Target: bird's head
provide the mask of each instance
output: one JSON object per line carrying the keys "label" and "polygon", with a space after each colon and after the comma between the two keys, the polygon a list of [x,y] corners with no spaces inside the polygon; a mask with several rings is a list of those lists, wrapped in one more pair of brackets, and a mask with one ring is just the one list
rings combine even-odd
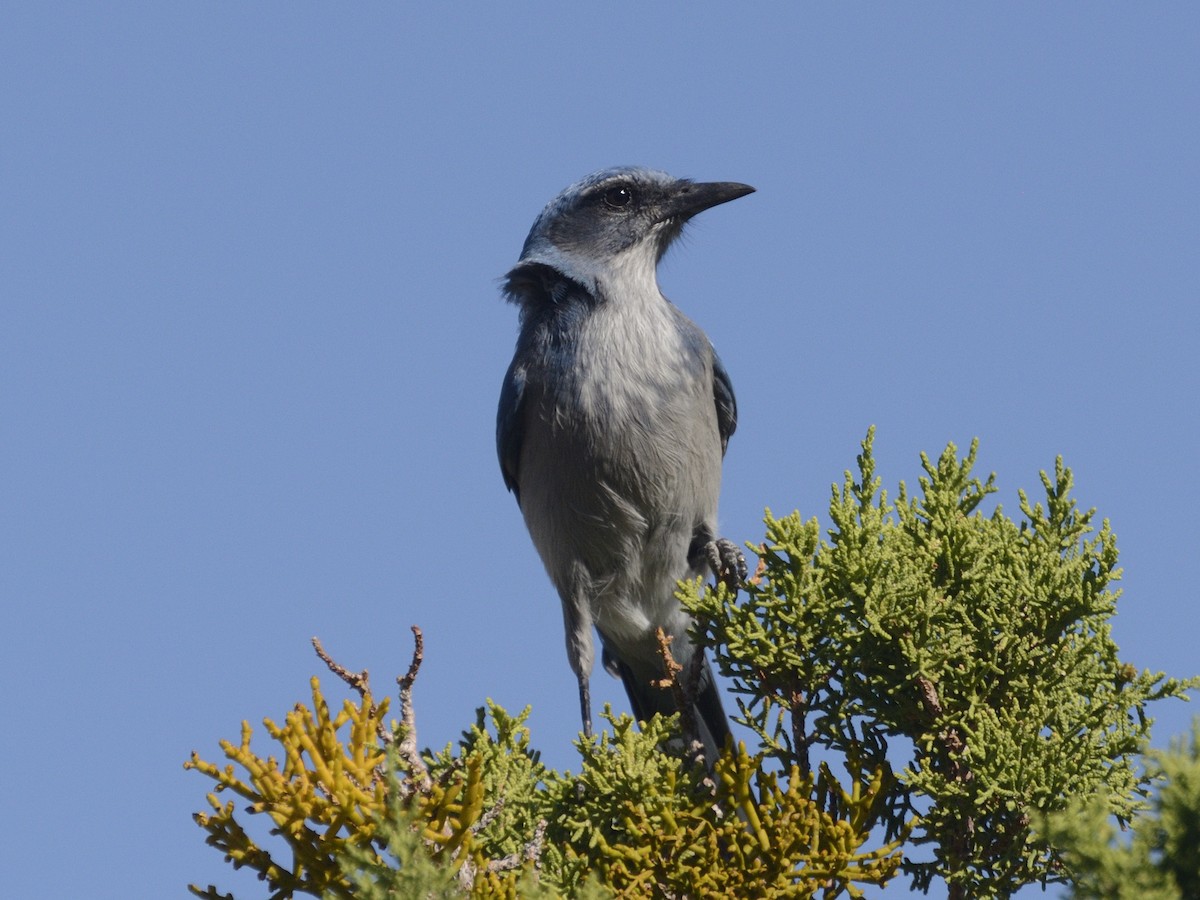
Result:
{"label": "bird's head", "polygon": [[518,266],[510,275],[510,279],[524,267],[547,266],[590,287],[598,285],[618,274],[653,280],[657,263],[690,218],[706,209],[753,192],[752,186],[731,182],[694,182],[642,167],[625,166],[598,171],[568,187],[543,208],[526,239]]}

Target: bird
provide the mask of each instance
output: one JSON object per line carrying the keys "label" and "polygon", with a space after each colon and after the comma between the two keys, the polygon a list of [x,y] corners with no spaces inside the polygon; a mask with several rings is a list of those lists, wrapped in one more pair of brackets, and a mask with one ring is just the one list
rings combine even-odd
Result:
{"label": "bird", "polygon": [[520,309],[515,353],[503,381],[497,413],[497,450],[504,483],[515,496],[531,539],[561,600],[568,660],[578,682],[583,733],[592,736],[590,677],[595,661],[593,630],[599,635],[604,669],[621,679],[637,720],[680,712],[674,693],[663,685],[663,659],[656,638],[658,628],[670,639],[673,658],[696,675],[690,713],[710,761],[731,733],[709,662],[687,636],[691,618],[675,596],[678,581],[711,573],[734,589],[746,576],[746,562],[735,544],[716,535],[722,460],[737,423],[737,406],[730,378],[707,335],[662,294],[657,281],[657,265],[693,215],[756,190],[738,182],[698,182],[639,166],[621,166],[595,172],[562,190],[536,217],[517,262],[503,279],[503,295]]}

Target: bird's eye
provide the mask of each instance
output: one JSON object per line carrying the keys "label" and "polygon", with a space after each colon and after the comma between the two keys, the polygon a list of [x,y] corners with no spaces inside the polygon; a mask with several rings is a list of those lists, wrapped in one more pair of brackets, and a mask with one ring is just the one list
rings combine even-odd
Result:
{"label": "bird's eye", "polygon": [[633,203],[634,197],[632,190],[626,186],[622,185],[609,188],[603,195],[605,205],[614,210],[619,210],[627,208]]}

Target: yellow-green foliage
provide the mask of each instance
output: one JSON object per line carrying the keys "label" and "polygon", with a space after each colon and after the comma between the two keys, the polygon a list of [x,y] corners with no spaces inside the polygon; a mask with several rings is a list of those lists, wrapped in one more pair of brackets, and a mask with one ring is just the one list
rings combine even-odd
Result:
{"label": "yellow-green foliage", "polygon": [[[711,774],[693,769],[657,749],[671,735],[665,722],[650,723],[642,734],[634,730],[630,717],[609,718],[615,730],[594,744],[583,744],[584,768],[580,777],[564,779],[557,794],[563,801],[555,833],[565,850],[564,871],[580,860],[621,898],[653,898],[802,897],[816,894],[861,896],[858,884],[883,885],[900,865],[900,841],[864,850],[879,811],[883,775],[870,779],[869,791],[843,795],[828,771],[822,771],[820,786],[794,768],[787,774],[763,771],[763,757],[749,755],[743,746],[726,749]],[[839,820],[824,810],[816,798],[835,790],[849,818]],[[561,880],[568,896],[572,882],[569,875]]]}
{"label": "yellow-green foliage", "polygon": [[[346,701],[338,715],[332,716],[315,677],[311,680],[312,710],[300,703],[285,718],[282,727],[269,719],[264,720],[266,731],[280,744],[282,765],[276,756],[261,757],[251,749],[252,727],[243,721],[240,744],[225,740],[219,744],[229,762],[223,767],[204,761],[195,751],[186,766],[212,778],[218,785],[206,798],[213,812],[195,814],[196,822],[208,832],[207,843],[224,852],[235,867],[247,866],[258,872],[281,897],[300,891],[317,895],[343,885],[336,859],[346,844],[368,845],[386,801],[381,769],[386,753],[376,736],[389,706],[386,698],[376,705],[368,693],[358,704]],[[220,793],[231,792],[248,802],[247,813],[267,815],[291,852],[291,860],[278,859],[256,843],[239,821],[236,801],[221,802]],[[192,885],[192,892],[204,897],[220,897],[213,886],[203,891]]]}
{"label": "yellow-green foliage", "polygon": [[[899,867],[899,842],[864,850],[886,790],[884,775],[864,779],[870,789],[845,794],[824,769],[818,783],[794,770],[786,775],[763,771],[763,758],[730,747],[711,774],[661,750],[678,739],[674,720],[656,720],[638,732],[631,717],[607,715],[613,728],[591,742],[579,741],[584,764],[580,775],[547,771],[529,746],[523,715],[514,717],[493,704],[458,745],[424,757],[420,774],[401,762],[382,723],[387,703],[376,705],[369,691],[332,718],[316,678],[312,681],[313,713],[300,704],[280,727],[268,722],[268,731],[285,749],[283,766],[252,751],[248,725],[239,744],[221,743],[230,764],[221,768],[194,756],[187,765],[251,802],[245,811],[269,816],[291,853],[290,861],[254,841],[239,822],[236,804],[208,795],[215,814],[198,814],[197,821],[235,866],[248,866],[263,875],[275,898],[304,893],[329,897],[649,897],[806,896],[818,892],[859,894],[858,884],[883,884]],[[827,805],[845,813],[846,819],[829,814],[815,798],[833,796]],[[192,887],[193,893],[212,898],[228,896]]]}
{"label": "yellow-green foliage", "polygon": [[[388,847],[387,836],[375,838],[379,825],[391,815],[418,833],[429,858],[440,868],[422,869],[422,878],[431,873],[432,883],[420,882],[419,888],[444,888],[456,878],[476,897],[511,897],[520,871],[491,872],[474,835],[484,811],[484,756],[477,753],[463,757],[433,780],[421,773],[389,774],[405,770],[392,747],[395,728],[384,726],[389,700],[376,702],[367,688],[357,703],[346,700],[337,716],[332,716],[316,677],[311,680],[312,709],[298,703],[280,726],[269,719],[264,721],[268,734],[282,747],[282,766],[274,755],[264,758],[251,749],[252,728],[243,722],[240,745],[224,740],[220,745],[229,763],[222,768],[193,754],[186,766],[212,778],[218,787],[206,797],[213,813],[197,813],[196,822],[208,832],[207,843],[224,852],[235,867],[246,866],[259,873],[277,897],[290,897],[297,893],[336,897],[358,896],[348,872],[348,859],[361,864],[388,865],[378,851]],[[267,815],[290,852],[290,860],[257,843],[239,820],[237,803],[218,797],[227,790],[250,802],[245,813]],[[192,893],[209,898],[227,897],[211,886],[203,890],[191,885]],[[463,870],[485,873],[478,879],[463,875]]]}

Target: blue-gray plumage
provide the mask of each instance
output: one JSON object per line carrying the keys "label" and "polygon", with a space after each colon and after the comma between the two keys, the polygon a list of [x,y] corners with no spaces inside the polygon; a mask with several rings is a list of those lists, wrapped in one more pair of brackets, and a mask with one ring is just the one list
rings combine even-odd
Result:
{"label": "blue-gray plumage", "polygon": [[[539,215],[505,284],[506,296],[520,307],[520,334],[502,389],[497,420],[497,447],[505,484],[516,495],[531,537],[562,600],[569,662],[578,679],[584,731],[591,734],[589,678],[594,662],[592,627],[600,634],[605,668],[622,679],[638,719],[678,711],[671,691],[651,683],[664,677],[654,634],[659,627],[673,639],[672,654],[686,667],[696,652],[686,635],[690,620],[674,595],[677,581],[711,570],[731,585],[745,577],[745,562],[733,544],[715,537],[722,457],[736,425],[736,405],[729,377],[705,334],[660,293],[656,265],[689,218],[703,210],[751,193],[754,188],[738,183],[697,183],[635,166],[600,171],[563,190]],[[709,752],[730,733],[709,665],[702,660],[694,717]]]}

